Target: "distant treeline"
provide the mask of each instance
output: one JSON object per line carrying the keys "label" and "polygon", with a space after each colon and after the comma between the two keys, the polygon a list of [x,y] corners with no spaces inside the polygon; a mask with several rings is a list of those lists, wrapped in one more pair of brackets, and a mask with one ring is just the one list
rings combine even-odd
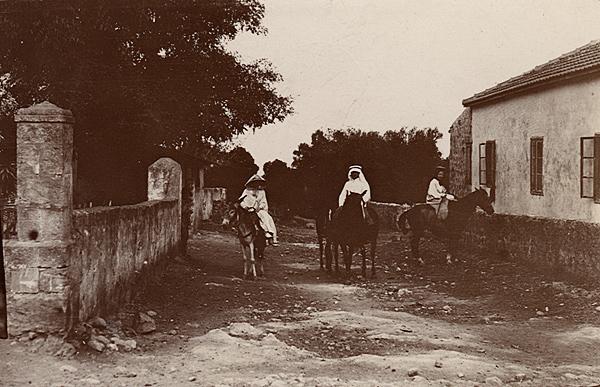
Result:
{"label": "distant treeline", "polygon": [[[279,160],[270,161],[264,164],[263,169],[265,177],[269,183],[267,193],[271,209],[276,215],[295,214],[312,217],[317,209],[337,207],[337,198],[348,176],[348,166],[355,164],[362,165],[364,174],[371,187],[373,200],[382,202],[413,203],[424,201],[428,183],[434,174],[436,166],[443,162],[437,144],[442,135],[437,129],[411,129],[403,128],[396,131],[389,131],[383,134],[376,132],[365,132],[355,129],[319,131],[313,133],[310,144],[302,143],[294,153],[294,160],[291,166]],[[242,148],[237,147],[227,154],[222,154],[220,165],[213,167],[207,171],[206,180],[207,186],[223,186],[227,188],[230,200],[234,200],[241,192],[247,178],[258,170],[250,154]]]}

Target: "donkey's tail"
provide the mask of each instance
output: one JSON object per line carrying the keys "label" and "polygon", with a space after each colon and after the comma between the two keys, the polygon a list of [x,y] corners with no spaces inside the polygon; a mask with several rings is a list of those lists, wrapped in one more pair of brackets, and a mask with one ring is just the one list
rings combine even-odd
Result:
{"label": "donkey's tail", "polygon": [[410,228],[410,224],[408,222],[407,215],[408,211],[406,211],[401,214],[398,216],[396,224],[397,226],[403,234],[407,234],[408,233]]}

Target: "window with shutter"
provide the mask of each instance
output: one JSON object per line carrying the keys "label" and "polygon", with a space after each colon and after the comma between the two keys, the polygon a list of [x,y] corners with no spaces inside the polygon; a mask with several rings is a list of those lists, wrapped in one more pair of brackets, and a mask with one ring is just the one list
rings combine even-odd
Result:
{"label": "window with shutter", "polygon": [[535,137],[537,138],[531,138],[530,153],[530,186],[532,195],[543,195],[543,138]]}
{"label": "window with shutter", "polygon": [[581,150],[580,174],[581,180],[580,186],[581,190],[581,197],[586,198],[594,198],[594,180],[595,174],[594,168],[595,154],[594,147],[595,137],[583,137],[580,144]]}

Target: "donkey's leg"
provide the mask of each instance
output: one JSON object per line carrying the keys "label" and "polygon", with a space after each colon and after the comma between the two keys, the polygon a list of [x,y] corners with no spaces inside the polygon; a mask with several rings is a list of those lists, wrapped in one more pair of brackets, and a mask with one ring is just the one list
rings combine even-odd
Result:
{"label": "donkey's leg", "polygon": [[255,256],[257,261],[258,269],[257,267],[258,276],[264,277],[264,268],[263,264],[264,260],[264,248],[262,247],[256,247],[255,250]]}
{"label": "donkey's leg", "polygon": [[257,276],[256,268],[255,255],[255,243],[251,242],[249,247],[250,255],[250,267],[252,278],[254,280]]}
{"label": "donkey's leg", "polygon": [[248,275],[248,259],[246,249],[248,248],[242,244],[241,246],[242,250],[243,263],[244,267],[243,278],[246,279]]}

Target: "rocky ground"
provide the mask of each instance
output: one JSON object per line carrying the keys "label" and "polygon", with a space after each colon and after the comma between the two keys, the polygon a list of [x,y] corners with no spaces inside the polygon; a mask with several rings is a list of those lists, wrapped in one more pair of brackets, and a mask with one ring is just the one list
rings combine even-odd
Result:
{"label": "rocky ground", "polygon": [[443,249],[433,240],[423,241],[424,265],[408,257],[408,241],[395,231],[380,234],[376,278],[360,276],[359,259],[357,255],[351,280],[320,271],[315,232],[300,221],[281,227],[281,246],[267,248],[266,276],[255,281],[241,280],[242,266],[240,247],[232,235],[209,224],[191,240],[187,257],[179,257],[136,301],[117,316],[104,316],[80,328],[77,339],[65,344],[58,338],[35,334],[0,342],[0,386],[231,386],[276,387],[291,386],[600,386],[600,291],[589,285],[570,282],[486,251],[462,251],[456,264],[446,265]]}

